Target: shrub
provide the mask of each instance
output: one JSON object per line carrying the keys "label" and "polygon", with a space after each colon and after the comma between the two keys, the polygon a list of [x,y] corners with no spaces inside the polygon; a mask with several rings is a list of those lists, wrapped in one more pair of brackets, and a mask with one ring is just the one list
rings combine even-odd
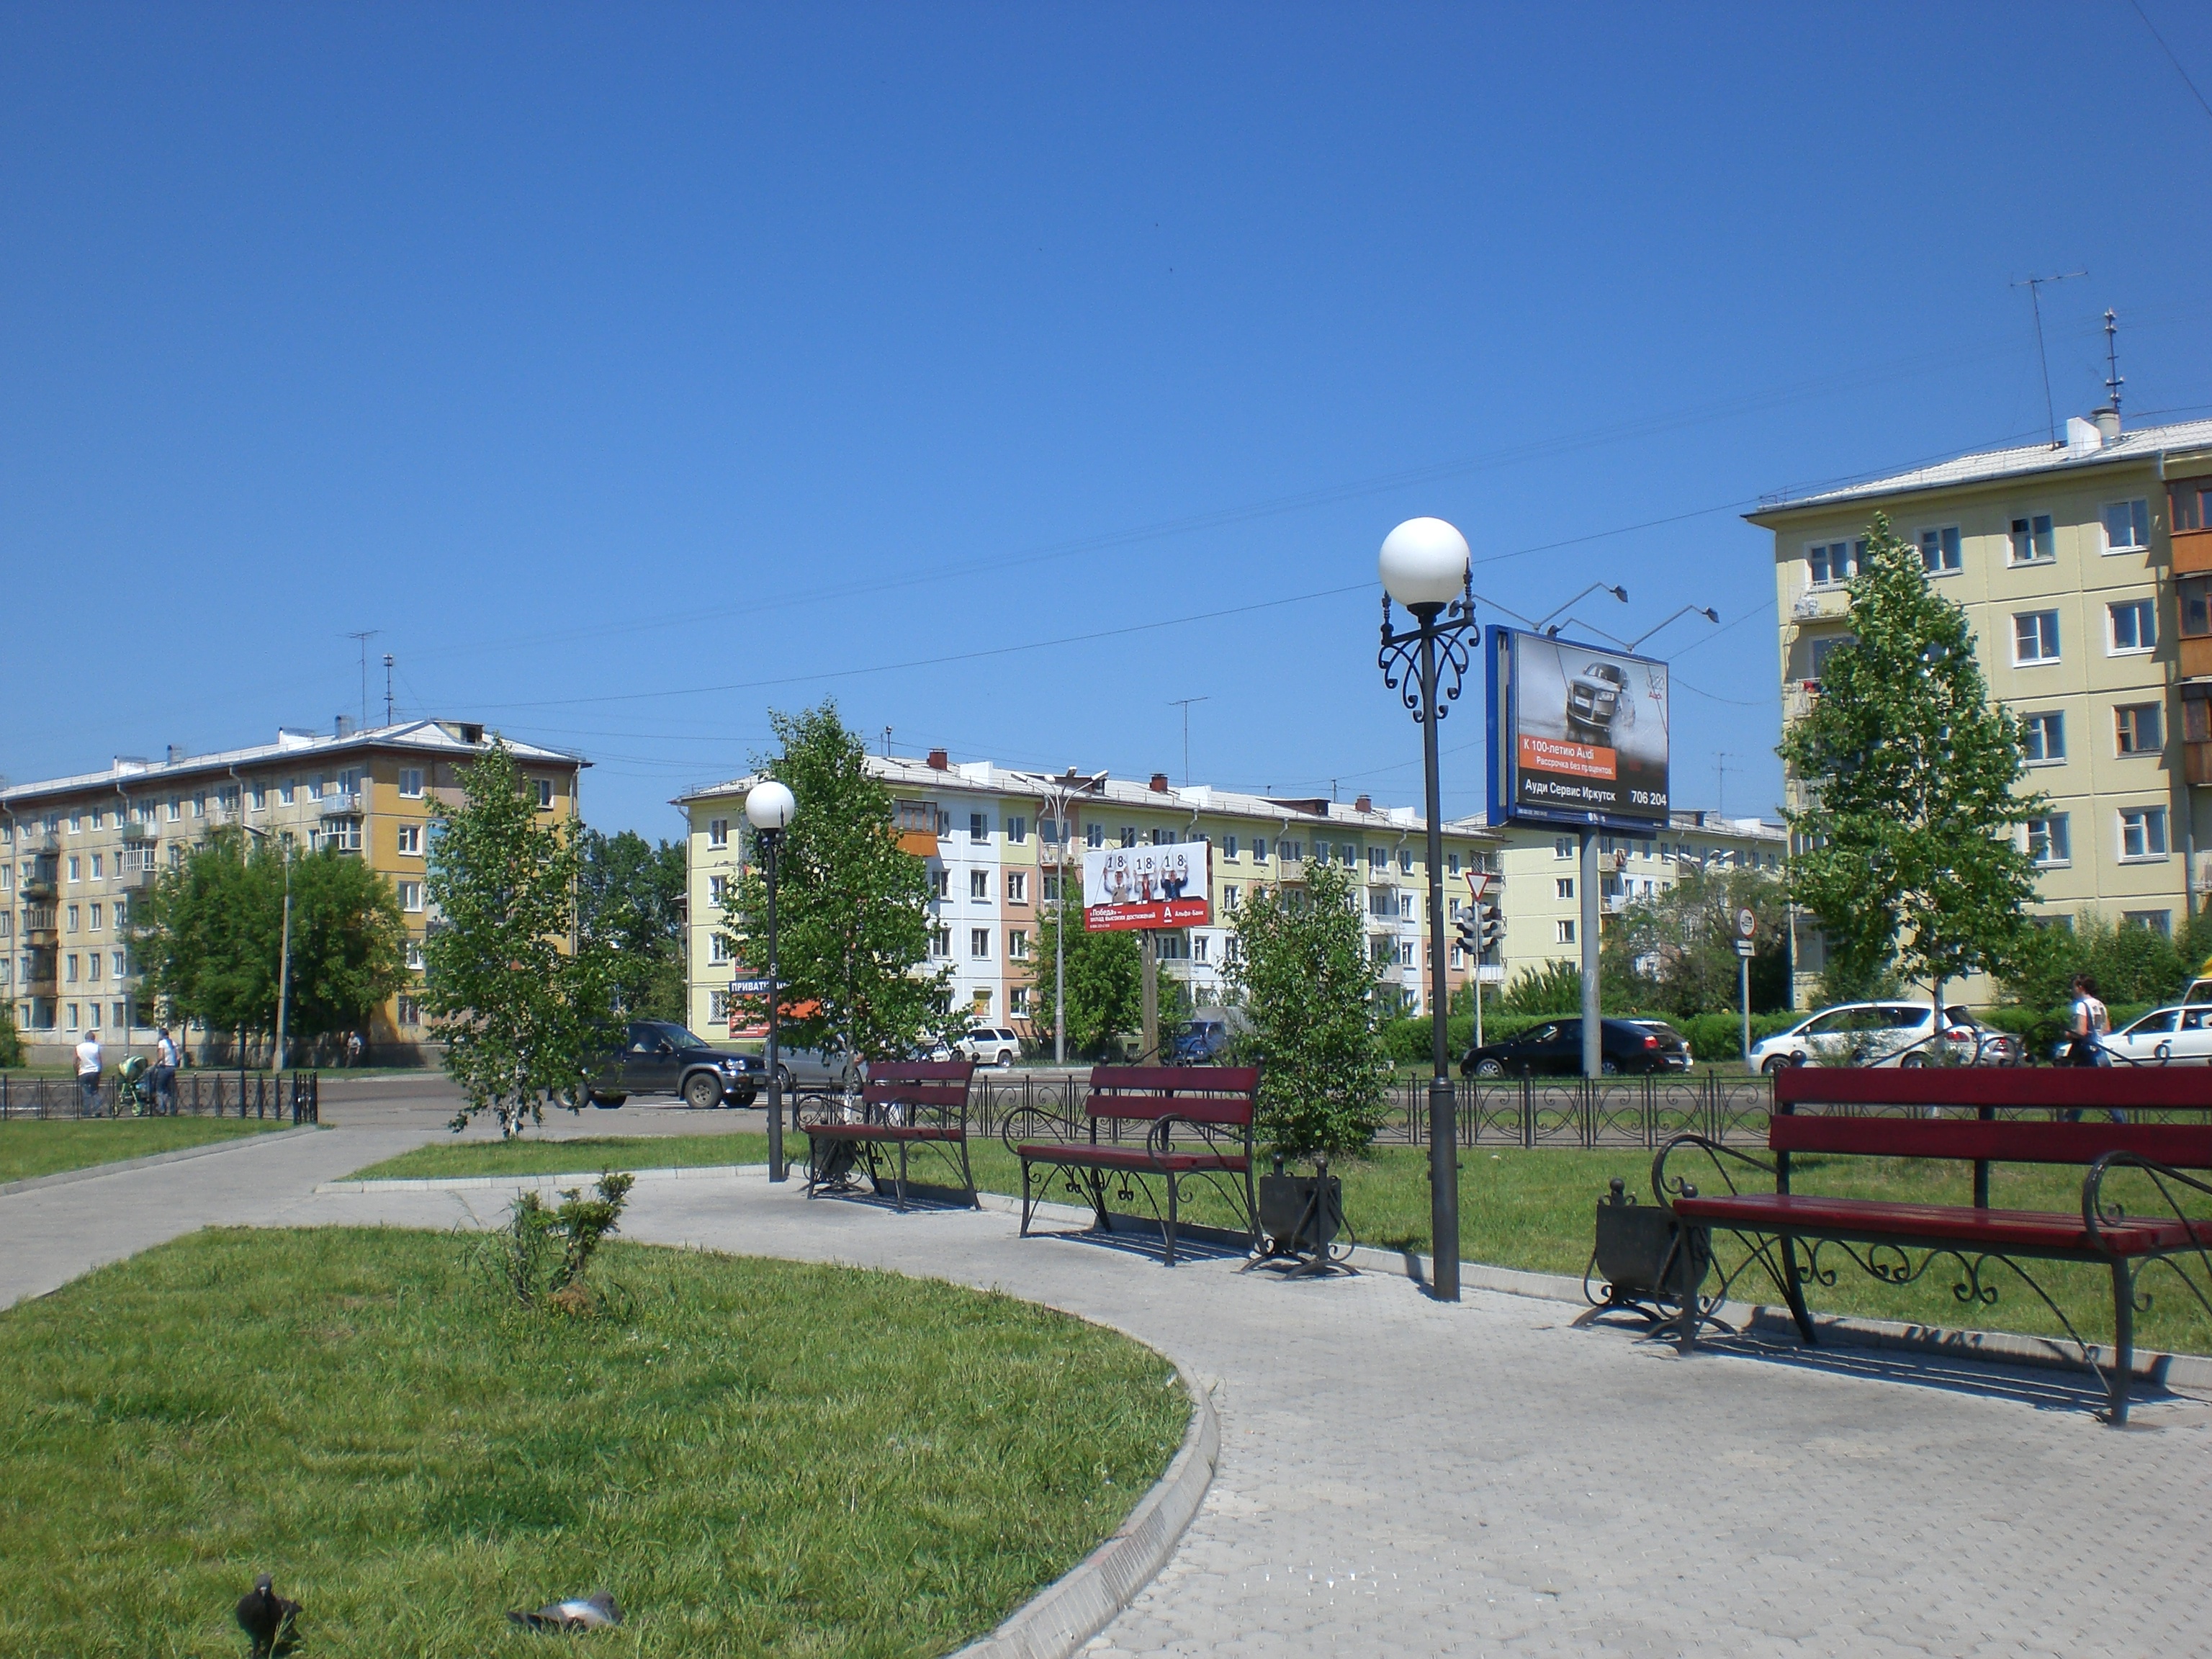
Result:
{"label": "shrub", "polygon": [[606,1235],[615,1231],[635,1176],[627,1173],[605,1173],[595,1185],[595,1196],[586,1200],[577,1188],[562,1190],[560,1206],[550,1209],[536,1191],[524,1190],[513,1201],[508,1226],[489,1238],[490,1266],[500,1283],[524,1309],[547,1304],[568,1312],[588,1311],[592,1301],[583,1282],[586,1269]]}
{"label": "shrub", "polygon": [[[1674,1024],[1690,1042],[1694,1058],[1705,1063],[1725,1063],[1741,1060],[1742,1048],[1742,1018],[1740,1012],[1702,1014]],[[1802,1012],[1754,1014],[1750,1024],[1753,1042],[1790,1028],[1806,1016]]]}
{"label": "shrub", "polygon": [[4,1001],[0,1001],[0,1068],[20,1067],[24,1062],[24,1054],[19,1034],[15,1024],[11,1008]]}

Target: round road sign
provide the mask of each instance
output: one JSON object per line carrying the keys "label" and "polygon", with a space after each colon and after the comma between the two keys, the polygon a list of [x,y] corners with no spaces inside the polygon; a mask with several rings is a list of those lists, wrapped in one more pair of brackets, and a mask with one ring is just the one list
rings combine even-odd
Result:
{"label": "round road sign", "polygon": [[1753,911],[1747,908],[1740,910],[1736,920],[1739,934],[1746,939],[1752,938],[1756,931],[1756,920]]}

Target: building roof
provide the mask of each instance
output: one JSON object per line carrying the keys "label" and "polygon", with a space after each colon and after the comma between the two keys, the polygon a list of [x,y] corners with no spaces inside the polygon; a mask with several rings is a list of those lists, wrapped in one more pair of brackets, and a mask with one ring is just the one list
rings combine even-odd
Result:
{"label": "building roof", "polygon": [[[1273,798],[1202,786],[1152,787],[1149,782],[1107,777],[1093,789],[1087,775],[1067,777],[1000,768],[986,760],[937,766],[910,757],[868,756],[866,762],[870,774],[895,792],[969,789],[1026,797],[1045,802],[1063,787],[1079,806],[1110,805],[1131,810],[1214,813],[1311,826],[1328,825],[1394,834],[1425,830],[1425,821],[1416,807],[1369,806],[1316,799]],[[750,775],[694,788],[674,799],[679,807],[703,799],[743,795],[755,780]],[[1500,839],[1495,831],[1470,819],[1443,825],[1455,836],[1489,842]]]}
{"label": "building roof", "polygon": [[1767,504],[1744,517],[1762,526],[1778,519],[1865,500],[2034,475],[2080,471],[2121,464],[2156,460],[2173,452],[2212,449],[2212,420],[2144,428],[2103,445],[2087,422],[2069,420],[2069,443],[2054,447],[2047,443],[1969,454],[1874,480],[1849,485],[1796,500]]}
{"label": "building roof", "polygon": [[[476,723],[420,720],[362,731],[325,735],[281,728],[274,743],[157,762],[118,756],[108,768],[97,772],[23,783],[0,790],[0,805],[18,806],[37,799],[100,788],[151,787],[198,776],[217,775],[276,760],[309,762],[379,750],[413,751],[437,758],[459,759],[481,752],[487,745],[482,736],[470,740],[460,731],[483,732]],[[507,739],[508,750],[524,763],[580,767],[591,764],[576,755]]]}

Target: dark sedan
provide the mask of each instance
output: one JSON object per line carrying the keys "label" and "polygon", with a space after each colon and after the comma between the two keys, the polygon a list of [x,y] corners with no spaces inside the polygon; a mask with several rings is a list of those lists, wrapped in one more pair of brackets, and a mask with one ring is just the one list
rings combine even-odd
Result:
{"label": "dark sedan", "polygon": [[[1482,1079],[1536,1074],[1577,1075],[1582,1071],[1582,1020],[1573,1018],[1547,1020],[1510,1038],[1470,1049],[1462,1060],[1462,1075]],[[1607,1075],[1688,1071],[1692,1058],[1686,1042],[1670,1028],[1607,1018],[1601,1022],[1601,1068]]]}
{"label": "dark sedan", "polygon": [[623,1049],[606,1058],[593,1081],[589,1096],[595,1106],[618,1107],[633,1093],[678,1094],[692,1109],[705,1109],[725,1104],[751,1105],[764,1080],[764,1065],[760,1056],[714,1048],[684,1027],[670,1022],[638,1020],[629,1023]]}

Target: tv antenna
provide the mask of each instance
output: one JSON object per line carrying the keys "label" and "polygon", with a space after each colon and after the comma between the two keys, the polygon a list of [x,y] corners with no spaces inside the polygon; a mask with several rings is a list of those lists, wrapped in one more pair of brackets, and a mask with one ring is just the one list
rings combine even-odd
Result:
{"label": "tv antenna", "polygon": [[1724,789],[1728,760],[1734,757],[1729,752],[1718,752],[1716,756],[1717,785],[1717,800],[1716,817],[1725,819],[1724,804],[1725,800]]}
{"label": "tv antenna", "polygon": [[2049,276],[2033,276],[2011,283],[2013,288],[2026,287],[2029,289],[2038,340],[2039,356],[2046,400],[2047,425],[2051,447],[2058,447],[2054,405],[2051,394],[2044,334],[2039,309],[2039,289],[2041,286],[2088,276],[2085,269]]}
{"label": "tv antenna", "polygon": [[360,694],[361,723],[365,729],[367,724],[367,657],[366,647],[368,641],[380,635],[381,630],[372,629],[348,633],[343,636],[357,641],[360,647]]}
{"label": "tv antenna", "polygon": [[2106,383],[2109,397],[2109,407],[2117,415],[2121,404],[2120,389],[2124,383],[2124,378],[2118,375],[2116,341],[2117,325],[2115,312],[2109,307],[2104,314],[2104,329],[2107,342],[2108,373]]}
{"label": "tv antenna", "polygon": [[1189,708],[1194,703],[1210,700],[1210,696],[1197,696],[1169,701],[1169,705],[1179,707],[1182,712],[1182,733],[1183,752],[1182,781],[1185,787],[1188,787],[1190,782],[1189,752]]}
{"label": "tv antenna", "polygon": [[383,653],[382,661],[386,674],[386,683],[385,696],[386,712],[386,725],[389,727],[393,722],[392,676],[394,665],[394,658],[392,653]]}

